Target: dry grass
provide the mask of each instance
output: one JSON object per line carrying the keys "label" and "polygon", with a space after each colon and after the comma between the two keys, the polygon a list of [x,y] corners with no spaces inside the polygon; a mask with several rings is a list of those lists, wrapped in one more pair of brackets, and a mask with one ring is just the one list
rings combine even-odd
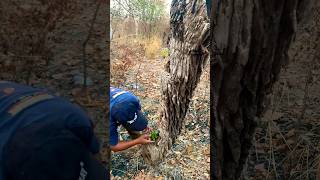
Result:
{"label": "dry grass", "polygon": [[145,37],[130,35],[125,37],[113,39],[111,45],[111,84],[117,86],[121,84],[125,84],[127,80],[126,78],[129,71],[133,69],[131,68],[145,60],[152,60],[158,58],[163,55],[161,53],[162,39],[157,36],[152,36],[150,39]]}
{"label": "dry grass", "polygon": [[149,59],[153,59],[159,57],[161,53],[162,43],[162,39],[159,37],[155,35],[149,38],[144,37],[140,36],[131,35],[126,37],[118,38],[114,39],[113,41],[115,44],[124,45],[128,47],[133,50],[134,50],[137,48],[142,48],[143,50],[143,56],[147,57]]}
{"label": "dry grass", "polygon": [[143,42],[145,50],[145,56],[148,58],[152,59],[158,57],[160,54],[162,43],[160,38],[156,36],[154,36],[149,39],[143,39]]}

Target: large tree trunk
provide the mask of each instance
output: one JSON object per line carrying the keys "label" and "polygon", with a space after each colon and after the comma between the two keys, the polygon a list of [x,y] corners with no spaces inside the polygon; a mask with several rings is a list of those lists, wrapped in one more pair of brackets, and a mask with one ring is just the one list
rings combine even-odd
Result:
{"label": "large tree trunk", "polygon": [[162,107],[159,126],[160,132],[160,139],[157,145],[151,145],[143,146],[143,155],[146,160],[154,164],[163,158],[167,151],[175,141],[181,131],[188,107],[194,91],[198,83],[204,67],[208,59],[209,54],[207,49],[208,43],[206,41],[209,34],[209,23],[206,12],[206,9],[202,1],[195,1],[196,5],[193,1],[180,0],[182,1],[174,1],[171,8],[171,29],[170,44],[169,42],[170,55],[168,63],[166,66],[166,71],[163,75],[161,84],[162,88]]}
{"label": "large tree trunk", "polygon": [[216,179],[238,179],[241,175],[243,167],[246,162],[251,144],[252,139],[256,125],[268,105],[267,96],[272,90],[273,85],[278,78],[281,67],[288,62],[288,49],[293,39],[297,25],[307,15],[304,13],[309,11],[313,0],[213,0],[212,6],[211,17],[213,30],[211,34],[212,51],[211,74],[212,117],[214,121],[212,130],[214,135],[212,139],[214,146],[211,152],[217,158],[213,162],[213,174]]}

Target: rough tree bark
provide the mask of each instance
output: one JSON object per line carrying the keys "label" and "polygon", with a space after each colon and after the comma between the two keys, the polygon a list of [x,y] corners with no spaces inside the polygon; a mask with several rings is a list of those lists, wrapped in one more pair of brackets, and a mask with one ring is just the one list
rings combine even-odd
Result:
{"label": "rough tree bark", "polygon": [[173,1],[171,8],[170,28],[170,44],[169,42],[170,55],[169,60],[166,66],[166,71],[163,75],[161,84],[162,104],[159,127],[160,131],[160,139],[156,145],[151,145],[143,146],[143,155],[145,159],[152,164],[155,164],[164,157],[167,151],[175,141],[177,137],[180,133],[182,128],[184,119],[191,99],[194,91],[199,81],[204,66],[209,58],[208,46],[209,26],[209,22],[203,1],[191,1],[182,0],[178,1]]}
{"label": "rough tree bark", "polygon": [[211,152],[217,158],[213,162],[215,166],[213,171],[214,179],[236,179],[240,178],[243,166],[246,162],[251,144],[252,139],[256,125],[268,105],[267,96],[272,90],[273,85],[278,79],[281,67],[288,63],[288,49],[295,35],[297,24],[300,23],[309,11],[312,4],[312,0],[213,0],[212,6],[211,17],[212,28],[211,35],[211,51],[212,55],[211,68],[211,83],[212,109],[213,126],[212,130],[214,135],[212,141],[214,147]]}

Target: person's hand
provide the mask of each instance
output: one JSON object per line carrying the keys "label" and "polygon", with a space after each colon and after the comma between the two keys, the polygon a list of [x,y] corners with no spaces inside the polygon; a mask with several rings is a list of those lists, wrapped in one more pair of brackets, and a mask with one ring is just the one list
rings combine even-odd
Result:
{"label": "person's hand", "polygon": [[149,134],[144,134],[140,136],[136,139],[139,144],[147,144],[155,142],[151,140],[150,141],[150,137]]}

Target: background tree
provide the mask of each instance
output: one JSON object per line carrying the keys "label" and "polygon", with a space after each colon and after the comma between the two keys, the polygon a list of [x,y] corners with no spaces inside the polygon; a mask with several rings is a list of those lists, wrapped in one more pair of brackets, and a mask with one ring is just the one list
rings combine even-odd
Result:
{"label": "background tree", "polygon": [[147,34],[149,38],[151,37],[152,33],[155,33],[159,27],[158,27],[157,23],[163,18],[165,11],[164,1],[158,0],[115,0],[111,2],[111,6],[112,4],[111,11],[112,16],[111,17],[114,25],[120,19],[124,20],[125,19],[131,18],[135,23],[136,29],[136,35],[139,33]]}
{"label": "background tree", "polygon": [[217,158],[214,161],[214,175],[216,179],[238,179],[246,162],[251,145],[255,127],[268,106],[267,95],[271,93],[274,83],[278,80],[281,67],[288,63],[288,50],[294,38],[297,26],[307,15],[313,3],[313,0],[264,0],[260,1],[246,0],[237,1],[233,0],[212,0],[212,8],[211,21],[213,29],[211,36],[212,49],[211,76],[212,116],[214,121],[212,130],[214,135],[212,142],[215,148],[211,149],[211,153]]}
{"label": "background tree", "polygon": [[110,18],[112,21],[111,20],[112,31],[112,35],[111,39],[112,39],[114,34],[118,31],[118,27],[121,22],[122,22],[125,17],[125,13],[126,13],[124,9],[118,4],[116,4],[118,3],[114,1],[110,1],[112,2],[110,9]]}
{"label": "background tree", "polygon": [[209,23],[207,16],[207,12],[203,1],[194,1],[194,3],[187,3],[187,1],[184,0],[180,1],[173,1],[171,8],[170,27],[170,41],[169,46],[170,52],[170,56],[166,66],[166,71],[163,75],[161,85],[162,103],[162,107],[160,116],[161,120],[157,128],[160,128],[160,140],[154,145],[149,145],[143,146],[143,155],[146,160],[153,164],[155,164],[164,157],[166,153],[175,141],[177,137],[180,133],[183,126],[187,110],[194,91],[200,79],[203,69],[207,62],[209,55],[207,48],[208,47]]}

